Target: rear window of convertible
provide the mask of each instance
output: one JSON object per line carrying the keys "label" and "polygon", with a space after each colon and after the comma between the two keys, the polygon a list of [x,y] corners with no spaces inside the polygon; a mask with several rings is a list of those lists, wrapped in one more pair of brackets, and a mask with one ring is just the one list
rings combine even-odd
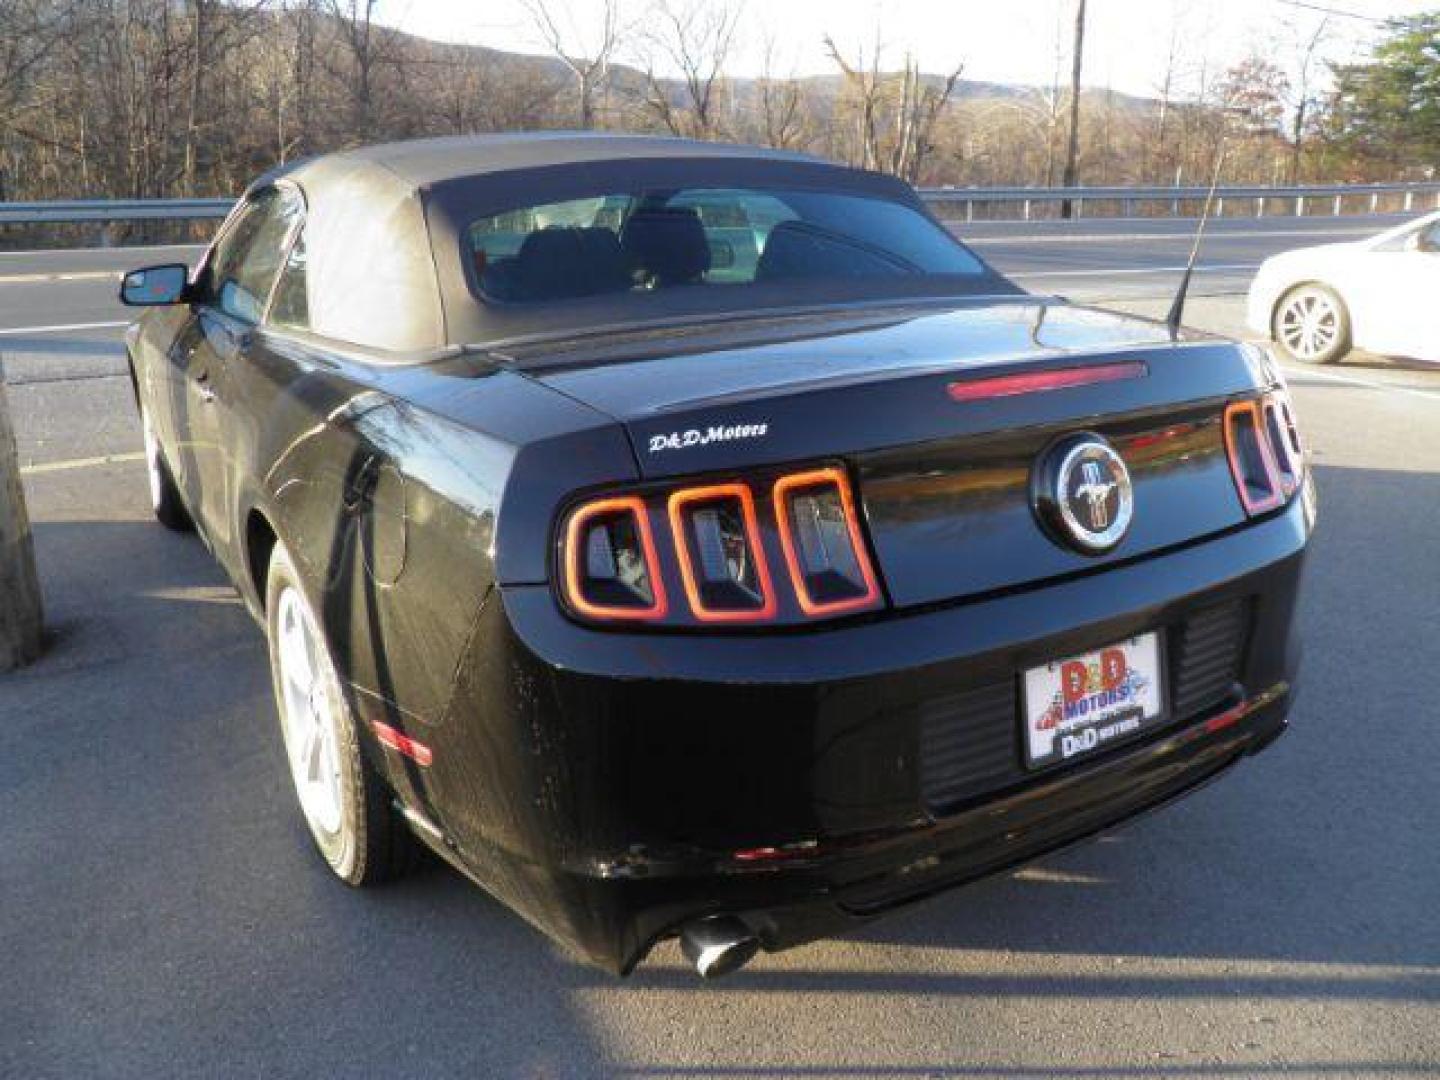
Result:
{"label": "rear window of convertible", "polygon": [[905,204],[874,197],[819,191],[698,188],[630,194],[608,194],[507,210],[474,220],[464,234],[475,279],[484,298],[505,302],[538,302],[673,289],[813,280],[941,275],[992,279],[990,268],[931,219]]}

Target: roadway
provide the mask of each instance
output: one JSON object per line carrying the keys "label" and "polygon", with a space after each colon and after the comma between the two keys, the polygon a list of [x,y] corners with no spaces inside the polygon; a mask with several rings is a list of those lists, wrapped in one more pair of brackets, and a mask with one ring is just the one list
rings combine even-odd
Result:
{"label": "roadway", "polygon": [[[199,543],[148,522],[137,433],[113,325],[124,316],[112,301],[115,270],[171,251],[0,255],[0,326],[54,644],[38,667],[0,680],[0,1076],[387,1075],[721,1077],[1420,1077],[1440,1070],[1440,849],[1434,841],[1440,794],[1430,770],[1440,577],[1429,570],[1440,490],[1440,372],[1358,356],[1336,368],[1291,373],[1314,458],[1322,511],[1301,614],[1308,656],[1292,732],[1277,747],[1191,799],[1082,848],[926,903],[844,938],[769,957],[722,983],[700,984],[669,945],[625,983],[579,965],[471,886],[441,869],[372,893],[338,887],[308,849],[284,776],[261,639]],[[1163,307],[1189,245],[1183,225],[1081,221],[1067,228],[982,225],[966,231],[986,257],[1031,286],[1154,313]],[[1273,250],[1373,232],[1388,221],[1224,222],[1207,249],[1192,314],[1211,326],[1236,325],[1247,269]]]}

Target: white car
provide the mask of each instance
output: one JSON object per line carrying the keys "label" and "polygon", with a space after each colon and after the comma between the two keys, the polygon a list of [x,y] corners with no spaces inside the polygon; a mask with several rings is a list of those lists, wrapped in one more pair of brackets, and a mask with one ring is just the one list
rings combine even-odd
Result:
{"label": "white car", "polygon": [[1307,363],[1333,363],[1354,347],[1380,354],[1440,363],[1440,215],[1440,210],[1365,240],[1324,245],[1285,252],[1264,260],[1249,290],[1247,320],[1251,329],[1273,340],[1286,358]]}

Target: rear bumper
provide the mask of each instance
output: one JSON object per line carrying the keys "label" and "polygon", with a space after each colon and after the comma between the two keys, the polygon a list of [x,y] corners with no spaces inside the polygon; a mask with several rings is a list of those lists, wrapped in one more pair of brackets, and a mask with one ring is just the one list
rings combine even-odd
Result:
{"label": "rear bumper", "polygon": [[[446,834],[449,856],[475,879],[547,932],[602,966],[625,972],[659,939],[695,917],[726,912],[743,917],[771,949],[826,935],[919,897],[1035,857],[1150,809],[1202,784],[1283,732],[1299,655],[1291,630],[1309,523],[1298,502],[1267,521],[1141,562],[989,599],[803,634],[696,636],[594,632],[567,622],[543,587],[508,588],[487,608],[437,745],[424,802]],[[1035,775],[1017,769],[969,795],[940,799],[927,769],[925,718],[932,703],[981,686],[1006,686],[1031,665],[1159,628],[1171,643],[1195,613],[1233,602],[1247,613],[1232,683],[1157,731],[1089,759]],[[1003,719],[1018,748],[1019,719]]]}
{"label": "rear bumper", "polygon": [[[588,891],[612,890],[620,894],[619,907],[637,918],[635,942],[661,937],[701,914],[735,914],[751,927],[767,950],[779,950],[837,934],[910,903],[1024,863],[1160,807],[1210,782],[1244,757],[1266,747],[1285,731],[1290,692],[1283,684],[1260,696],[1243,717],[1215,731],[1210,722],[1225,719],[1223,709],[1151,743],[1131,747],[1075,772],[980,803],[960,813],[919,823],[909,831],[835,845],[821,857],[753,867],[696,866],[691,873],[671,873],[588,883]],[[626,970],[644,955],[641,950],[624,957],[619,970]]]}

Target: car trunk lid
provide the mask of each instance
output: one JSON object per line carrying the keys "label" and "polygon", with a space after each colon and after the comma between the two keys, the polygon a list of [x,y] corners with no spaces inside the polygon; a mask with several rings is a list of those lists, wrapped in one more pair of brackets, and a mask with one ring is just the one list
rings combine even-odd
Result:
{"label": "car trunk lid", "polygon": [[[1145,555],[1235,526],[1245,519],[1225,459],[1221,420],[1225,400],[1263,381],[1249,351],[1219,339],[1193,338],[1176,343],[1162,325],[1095,310],[1030,299],[870,317],[817,318],[744,340],[755,328],[730,328],[722,345],[705,333],[633,343],[625,353],[560,352],[528,373],[554,389],[612,415],[626,427],[643,478],[656,480],[701,474],[736,473],[829,460],[845,462],[856,481],[866,527],[889,597],[898,606],[925,604],[1007,588]],[[1047,534],[1036,521],[1030,493],[1032,468],[1054,440],[1080,431],[1095,432],[1110,441],[1130,468],[1135,500],[1134,524],[1116,549],[1102,555],[1083,554]],[[1049,372],[1087,372],[1100,364],[1125,374],[1099,382],[989,397],[974,380]]]}

